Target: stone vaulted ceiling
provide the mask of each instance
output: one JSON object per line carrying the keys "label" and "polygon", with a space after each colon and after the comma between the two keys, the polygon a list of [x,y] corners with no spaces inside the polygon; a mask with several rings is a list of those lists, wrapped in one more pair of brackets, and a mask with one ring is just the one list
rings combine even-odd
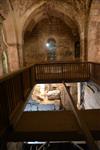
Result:
{"label": "stone vaulted ceiling", "polygon": [[[45,17],[52,16],[58,17],[64,20],[64,22],[67,22],[67,25],[71,26],[74,31],[76,27],[75,28],[75,23],[76,24],[78,23],[75,21],[84,16],[84,15],[88,9],[92,0],[0,0],[0,13],[5,14],[7,14],[9,6],[8,7],[6,6],[10,4],[14,12],[22,19],[23,16],[23,19],[25,15],[30,16],[27,22],[25,22],[26,25],[33,22],[37,23],[41,20],[45,18]],[[72,25],[74,25],[74,26],[74,27],[72,27]],[[32,11],[33,10],[35,11]]]}
{"label": "stone vaulted ceiling", "polygon": [[[79,18],[83,19],[84,15],[88,9],[91,0],[9,0],[15,12],[21,17],[22,17],[29,14],[26,13],[30,13],[28,20],[25,24],[26,26],[30,24],[31,24],[32,27],[32,24],[37,23],[43,19],[47,17],[54,16],[63,19],[63,21],[67,23],[73,30],[75,32],[76,29],[75,29],[77,25],[77,21],[76,20],[80,19]],[[32,9],[34,9],[35,10],[31,12]],[[29,29],[31,28],[29,27],[28,27]]]}
{"label": "stone vaulted ceiling", "polygon": [[88,8],[89,4],[91,0],[11,0],[12,3],[16,10],[19,10],[20,7],[20,15],[23,15],[27,9],[29,9],[34,5],[41,2],[47,3],[52,5],[52,6],[57,3],[63,3],[65,5],[69,5],[73,7],[76,11],[81,11],[79,10],[83,11]]}
{"label": "stone vaulted ceiling", "polygon": [[21,16],[29,9],[33,7],[33,6],[42,2],[44,4],[46,4],[52,7],[54,7],[57,3],[62,4],[65,6],[66,5],[68,5],[72,7],[72,9],[76,10],[78,12],[83,11],[83,12],[87,10],[85,9],[88,9],[92,0],[0,0],[0,13],[5,14],[7,14],[8,10],[9,5],[8,7],[7,4],[8,6],[8,2],[10,2],[14,10],[16,10],[20,15]]}
{"label": "stone vaulted ceiling", "polygon": [[[9,11],[9,3],[10,5],[14,14],[17,19],[18,16],[19,22],[22,22],[22,31],[23,33],[27,31],[27,30],[31,32],[35,25],[39,22],[44,19],[47,19],[51,20],[52,16],[56,18],[58,18],[65,22],[67,25],[68,26],[71,28],[73,35],[77,35],[80,30],[81,27],[81,31],[82,30],[86,13],[87,13],[90,6],[90,2],[93,0],[0,0],[0,13],[4,15],[8,13]],[[8,4],[8,8],[7,6]]]}

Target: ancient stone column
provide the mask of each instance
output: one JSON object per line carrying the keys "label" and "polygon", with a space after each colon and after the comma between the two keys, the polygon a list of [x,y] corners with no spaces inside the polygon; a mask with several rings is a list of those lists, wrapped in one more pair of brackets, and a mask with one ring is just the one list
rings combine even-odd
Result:
{"label": "ancient stone column", "polygon": [[0,76],[4,75],[3,74],[3,70],[2,61],[2,54],[3,50],[2,43],[3,43],[2,36],[2,28],[3,24],[2,24],[4,19],[3,16],[0,15]]}

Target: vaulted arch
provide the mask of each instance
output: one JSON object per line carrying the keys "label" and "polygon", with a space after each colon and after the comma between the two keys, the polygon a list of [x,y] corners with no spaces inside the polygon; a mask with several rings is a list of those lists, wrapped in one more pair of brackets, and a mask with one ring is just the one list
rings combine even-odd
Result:
{"label": "vaulted arch", "polygon": [[36,7],[35,6],[30,10],[32,11],[28,10],[27,10],[23,17],[22,22],[23,22],[22,29],[24,33],[25,31],[29,25],[32,20],[33,24],[35,24],[39,22],[41,20],[43,19],[41,18],[45,18],[51,15],[57,17],[61,19],[65,22],[67,23],[67,25],[71,26],[73,28],[78,28],[80,31],[80,22],[79,18],[80,19],[78,15],[78,12],[75,11],[72,6],[65,4],[65,5],[62,3],[61,2],[57,3],[50,3],[46,2],[48,3],[44,2],[44,3],[42,2],[41,4]]}

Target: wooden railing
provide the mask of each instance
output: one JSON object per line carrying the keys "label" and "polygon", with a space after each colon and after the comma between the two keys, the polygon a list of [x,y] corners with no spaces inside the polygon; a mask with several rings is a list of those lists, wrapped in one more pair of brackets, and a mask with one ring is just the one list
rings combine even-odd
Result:
{"label": "wooden railing", "polygon": [[50,63],[42,64],[37,64],[33,67],[35,67],[35,75],[36,79],[35,77],[36,82],[40,82],[38,83],[45,82],[60,82],[64,81],[68,82],[85,81],[89,80],[90,78],[90,63],[84,62],[85,63],[81,62],[81,63],[76,62],[74,63],[52,63],[48,64]]}
{"label": "wooden railing", "polygon": [[0,128],[1,130],[1,126],[6,127],[9,125],[17,113],[21,105],[22,107],[26,100],[26,99],[30,92],[33,86],[37,83],[52,83],[57,82],[59,83],[63,81],[66,82],[78,82],[87,81],[91,80],[96,82],[96,83],[100,84],[100,64],[93,63],[87,62],[78,62],[70,63],[72,62],[68,63],[47,63],[32,65],[26,68],[21,69],[21,70],[7,75],[0,78]]}
{"label": "wooden railing", "polygon": [[100,85],[100,63],[95,63],[91,62],[90,72],[91,76],[91,80]]}
{"label": "wooden railing", "polygon": [[[32,81],[32,77],[34,74],[33,66],[32,68],[30,65],[30,67],[22,69],[22,70],[12,73],[1,78],[0,79],[0,124],[1,126],[5,127],[10,125],[12,119],[12,123],[14,119],[16,119],[15,116],[18,111],[21,105],[22,107],[26,100],[26,99],[30,92],[33,86],[34,85]],[[2,122],[2,125],[1,124]]]}

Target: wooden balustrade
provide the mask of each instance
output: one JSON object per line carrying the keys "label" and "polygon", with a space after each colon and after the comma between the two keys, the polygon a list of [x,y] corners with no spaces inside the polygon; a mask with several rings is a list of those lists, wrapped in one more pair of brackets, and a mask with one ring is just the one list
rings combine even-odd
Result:
{"label": "wooden balustrade", "polygon": [[32,88],[31,80],[31,76],[35,73],[33,72],[31,67],[30,67],[23,69],[19,71],[15,72],[5,76],[0,79],[0,125],[3,121],[3,128],[5,123],[5,126],[9,126],[9,120],[13,119],[16,113],[20,106],[24,104]]}
{"label": "wooden balustrade", "polygon": [[57,63],[43,64],[39,64],[35,65],[35,72],[36,82],[60,82],[64,81],[69,82],[84,81],[85,81],[89,80],[90,76],[90,72],[89,71],[90,67],[90,63],[81,63],[75,62],[77,63]]}
{"label": "wooden balustrade", "polygon": [[91,66],[90,69],[91,67],[90,72],[91,76],[91,80],[100,85],[100,63],[95,63],[91,62]]}
{"label": "wooden balustrade", "polygon": [[5,129],[6,125],[10,124],[9,123],[9,118],[8,111],[9,113],[8,108],[9,110],[8,103],[6,97],[5,88],[5,84],[4,83],[0,83],[0,135],[2,130],[3,130],[2,128],[3,126]]}

